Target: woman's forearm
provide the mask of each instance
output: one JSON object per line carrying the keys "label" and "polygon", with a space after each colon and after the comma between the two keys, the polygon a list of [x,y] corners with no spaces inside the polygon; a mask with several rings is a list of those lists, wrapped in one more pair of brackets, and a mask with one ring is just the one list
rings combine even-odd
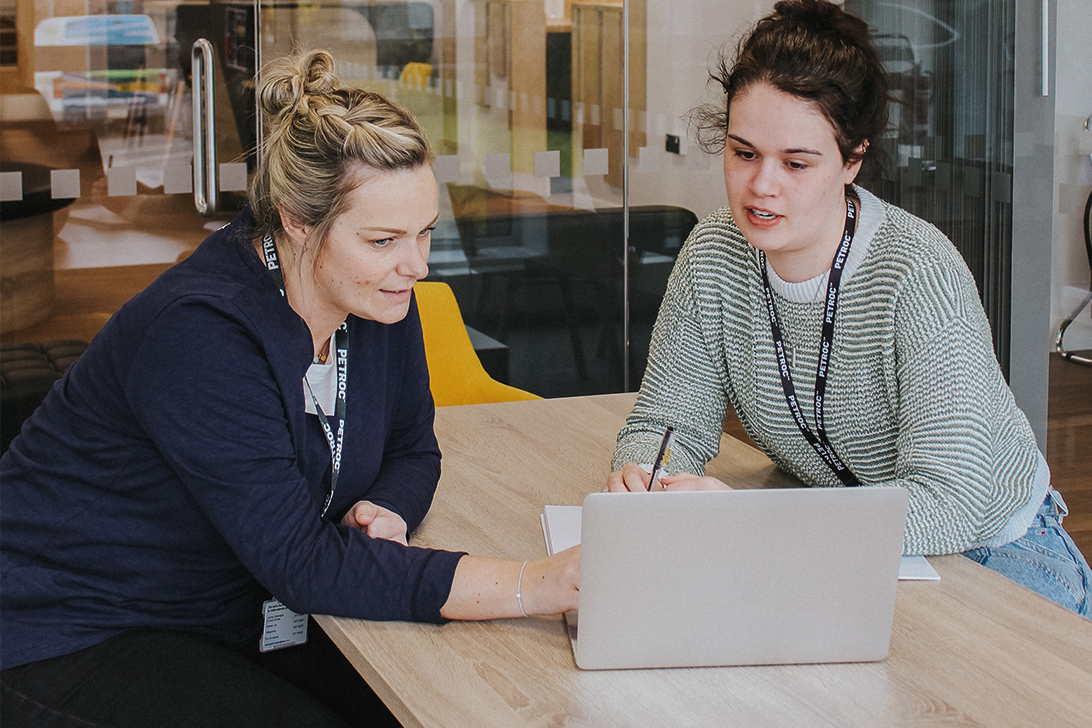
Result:
{"label": "woman's forearm", "polygon": [[480,620],[563,613],[576,608],[578,604],[579,572],[579,546],[548,557],[527,562],[525,566],[522,562],[474,556],[464,556],[457,566],[450,594],[441,611],[443,618],[455,620]]}

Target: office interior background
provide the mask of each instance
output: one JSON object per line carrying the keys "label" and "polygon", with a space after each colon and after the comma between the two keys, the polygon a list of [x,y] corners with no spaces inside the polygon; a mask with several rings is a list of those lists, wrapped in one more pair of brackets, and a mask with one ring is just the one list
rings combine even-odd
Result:
{"label": "office interior background", "polygon": [[[184,257],[241,207],[259,136],[254,110],[253,78],[263,64],[298,47],[330,49],[345,81],[390,95],[416,112],[433,144],[442,215],[433,239],[429,278],[451,284],[484,364],[497,379],[546,397],[618,392],[639,386],[656,311],[677,251],[695,222],[725,203],[720,159],[701,152],[687,127],[686,112],[702,103],[719,101],[720,89],[706,81],[717,54],[772,8],[773,0],[350,0],[339,2],[180,0],[0,0],[0,200],[6,207],[0,261],[3,294],[1,335],[6,342],[54,314],[54,270],[92,269],[121,275],[135,265],[170,264]],[[1045,449],[1051,350],[1059,325],[1089,290],[1082,229],[1084,202],[1092,189],[1092,60],[1092,5],[1083,0],[845,0],[846,8],[868,20],[893,81],[892,126],[881,143],[890,163],[873,191],[940,226],[964,255],[981,289],[1002,367]],[[1086,308],[1066,331],[1066,349],[1092,349],[1092,320]],[[199,38],[207,41],[208,54],[193,51]]]}

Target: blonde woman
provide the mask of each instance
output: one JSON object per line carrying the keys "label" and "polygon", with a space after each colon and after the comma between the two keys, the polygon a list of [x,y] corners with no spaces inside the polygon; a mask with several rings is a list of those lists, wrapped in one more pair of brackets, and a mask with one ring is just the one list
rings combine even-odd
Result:
{"label": "blonde woman", "polygon": [[578,551],[524,564],[407,546],[407,538],[429,508],[441,469],[414,285],[427,274],[430,234],[438,215],[428,142],[409,112],[376,94],[339,84],[330,55],[319,50],[266,71],[258,92],[269,136],[246,210],[119,311],[30,420],[0,464],[3,479],[2,552],[3,725],[39,725],[48,718],[62,725],[371,725],[391,718],[313,623],[305,644],[278,623],[305,628],[310,612],[382,620],[444,621],[558,613],[577,607]]}

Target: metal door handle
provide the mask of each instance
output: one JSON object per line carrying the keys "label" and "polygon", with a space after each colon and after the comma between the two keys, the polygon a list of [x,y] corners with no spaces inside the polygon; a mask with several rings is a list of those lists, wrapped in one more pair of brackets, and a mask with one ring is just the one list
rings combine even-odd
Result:
{"label": "metal door handle", "polygon": [[218,182],[217,177],[215,127],[215,117],[213,99],[213,49],[209,40],[197,39],[192,48],[192,66],[193,149],[194,200],[198,213],[205,217],[211,216],[216,210],[218,202],[217,195]]}
{"label": "metal door handle", "polygon": [[1049,65],[1050,61],[1049,42],[1050,38],[1049,27],[1049,8],[1050,0],[1041,0],[1041,97],[1048,97],[1050,92],[1049,77]]}

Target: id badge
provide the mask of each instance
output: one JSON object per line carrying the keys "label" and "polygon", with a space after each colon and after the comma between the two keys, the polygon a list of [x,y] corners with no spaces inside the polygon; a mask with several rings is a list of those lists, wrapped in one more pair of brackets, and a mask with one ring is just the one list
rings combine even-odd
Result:
{"label": "id badge", "polygon": [[303,644],[307,642],[308,614],[296,614],[275,598],[264,602],[263,607],[264,624],[260,642],[260,650],[262,653]]}

